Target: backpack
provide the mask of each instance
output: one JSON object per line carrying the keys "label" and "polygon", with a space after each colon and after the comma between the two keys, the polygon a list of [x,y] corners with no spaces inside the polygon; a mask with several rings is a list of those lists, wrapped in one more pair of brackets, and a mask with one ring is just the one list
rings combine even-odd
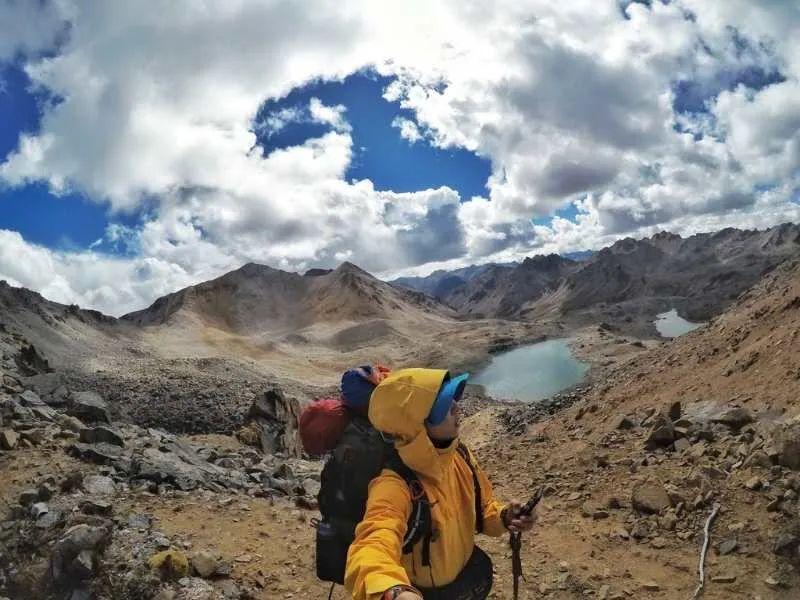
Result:
{"label": "backpack", "polygon": [[[388,440],[363,417],[356,415],[345,429],[338,443],[326,462],[321,474],[321,486],[318,499],[322,519],[312,522],[316,528],[316,571],[318,579],[343,585],[348,549],[355,536],[355,529],[363,518],[367,503],[369,483],[385,468],[392,470],[405,480],[411,492],[412,505],[406,534],[402,542],[402,552],[407,555],[418,541],[423,540],[422,565],[430,566],[430,545],[432,534],[432,524],[430,506],[423,487],[415,473],[401,461],[392,441]],[[471,469],[475,488],[476,530],[482,532],[483,522],[481,494],[475,469],[466,447],[459,443],[458,450]]]}

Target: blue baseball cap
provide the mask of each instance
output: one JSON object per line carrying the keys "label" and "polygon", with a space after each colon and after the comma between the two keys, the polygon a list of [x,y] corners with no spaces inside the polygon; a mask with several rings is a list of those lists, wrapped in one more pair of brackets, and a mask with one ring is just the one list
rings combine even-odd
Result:
{"label": "blue baseball cap", "polygon": [[436,425],[440,424],[446,417],[450,410],[452,403],[459,400],[463,393],[469,373],[464,374],[445,380],[440,389],[429,413],[427,420],[429,424]]}
{"label": "blue baseball cap", "polygon": [[372,372],[372,366],[365,365],[357,368],[350,369],[344,372],[341,379],[341,393],[344,404],[349,407],[361,411],[367,411],[371,395],[376,386],[368,378]]}

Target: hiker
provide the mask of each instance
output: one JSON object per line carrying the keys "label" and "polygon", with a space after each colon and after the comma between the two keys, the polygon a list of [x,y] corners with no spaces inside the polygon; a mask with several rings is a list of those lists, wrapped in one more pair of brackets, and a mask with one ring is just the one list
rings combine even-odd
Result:
{"label": "hiker", "polygon": [[528,531],[533,525],[536,516],[517,516],[522,504],[513,501],[504,507],[494,499],[490,482],[469,451],[459,441],[459,401],[467,379],[467,374],[451,378],[447,371],[415,368],[388,373],[371,393],[368,406],[369,420],[378,431],[392,437],[400,459],[413,472],[421,486],[414,494],[425,494],[430,513],[429,533],[413,545],[410,552],[403,554],[403,542],[412,508],[412,487],[394,470],[386,468],[370,483],[365,512],[348,551],[344,582],[355,600],[480,600],[488,596],[492,585],[492,567],[490,558],[474,544],[475,530],[494,536],[510,531]]}

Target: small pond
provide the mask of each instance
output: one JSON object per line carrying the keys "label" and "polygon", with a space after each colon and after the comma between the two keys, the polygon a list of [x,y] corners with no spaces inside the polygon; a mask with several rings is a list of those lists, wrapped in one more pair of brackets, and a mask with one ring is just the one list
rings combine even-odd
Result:
{"label": "small pond", "polygon": [[555,339],[524,346],[493,356],[490,364],[475,375],[469,382],[484,385],[488,394],[496,398],[535,401],[547,398],[581,381],[590,366],[574,358],[568,346],[569,339]]}
{"label": "small pond", "polygon": [[656,328],[661,336],[667,338],[674,338],[689,332],[705,324],[703,323],[697,323],[688,321],[678,315],[676,308],[667,312],[659,314],[654,322]]}

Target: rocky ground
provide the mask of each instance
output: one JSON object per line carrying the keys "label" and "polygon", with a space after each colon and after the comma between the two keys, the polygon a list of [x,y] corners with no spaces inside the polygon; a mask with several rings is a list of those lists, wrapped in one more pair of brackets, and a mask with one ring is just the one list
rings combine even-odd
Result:
{"label": "rocky ground", "polygon": [[[798,598],[800,533],[800,410],[797,404],[800,381],[800,266],[788,262],[739,299],[732,309],[703,328],[669,343],[638,339],[597,324],[581,330],[574,348],[594,363],[593,377],[586,383],[538,405],[498,404],[470,389],[463,435],[491,476],[499,497],[524,499],[541,486],[546,491],[535,530],[524,537],[522,598],[691,598],[697,583],[697,567],[705,524],[716,507],[707,559],[704,598]],[[0,330],[3,372],[0,404],[0,598],[128,599],[319,598],[329,592],[313,575],[313,528],[321,462],[301,459],[293,427],[303,398],[270,382],[253,378],[250,387],[243,387],[227,428],[236,434],[185,435],[143,425],[114,394],[113,385],[89,389],[86,381],[51,371],[49,363],[20,335]],[[506,538],[479,540],[495,561],[495,598],[511,597],[510,556]],[[163,392],[180,394],[187,418],[194,404],[188,378]],[[224,366],[213,365],[206,376],[224,382]],[[346,598],[340,587],[333,597]]]}

